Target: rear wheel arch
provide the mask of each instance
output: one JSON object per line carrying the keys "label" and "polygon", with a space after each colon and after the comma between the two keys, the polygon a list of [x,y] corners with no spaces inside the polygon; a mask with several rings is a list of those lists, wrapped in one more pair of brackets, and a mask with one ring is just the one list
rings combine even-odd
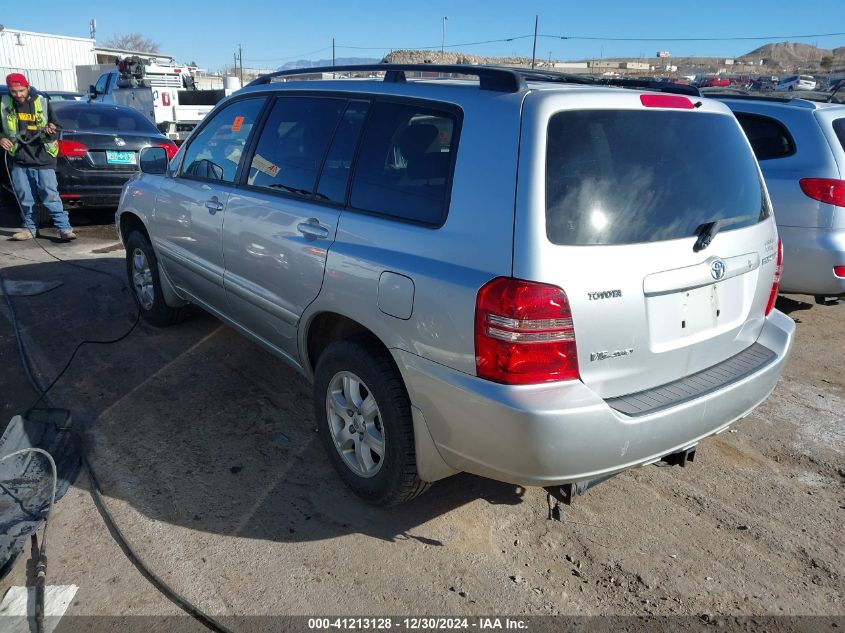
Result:
{"label": "rear wheel arch", "polygon": [[314,316],[308,324],[305,339],[307,357],[304,364],[313,375],[320,356],[335,341],[354,339],[365,340],[382,348],[385,354],[390,355],[388,348],[372,331],[360,323],[350,318],[334,312],[323,312]]}

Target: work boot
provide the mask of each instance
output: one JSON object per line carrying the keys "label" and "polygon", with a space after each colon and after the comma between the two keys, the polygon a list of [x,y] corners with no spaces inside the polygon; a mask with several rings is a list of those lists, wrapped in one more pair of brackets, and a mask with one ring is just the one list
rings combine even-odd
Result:
{"label": "work boot", "polygon": [[33,231],[26,230],[22,230],[12,235],[10,239],[16,241],[23,241],[31,239],[35,236]]}
{"label": "work boot", "polygon": [[60,230],[59,235],[60,239],[67,241],[73,240],[77,238],[76,234],[71,230],[61,231]]}

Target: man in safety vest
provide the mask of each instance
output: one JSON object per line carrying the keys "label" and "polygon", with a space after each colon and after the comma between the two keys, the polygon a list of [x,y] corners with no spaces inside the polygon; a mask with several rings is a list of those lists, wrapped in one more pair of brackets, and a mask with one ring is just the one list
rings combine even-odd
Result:
{"label": "man in safety vest", "polygon": [[8,93],[0,96],[0,118],[2,122],[2,133],[0,137],[0,146],[8,155],[12,185],[21,208],[23,223],[23,230],[14,234],[11,240],[27,240],[37,236],[37,227],[33,218],[36,193],[50,214],[62,240],[71,240],[76,238],[59,196],[55,171],[59,143],[55,140],[57,129],[46,97],[31,92],[28,81],[22,73],[11,73],[6,78]]}

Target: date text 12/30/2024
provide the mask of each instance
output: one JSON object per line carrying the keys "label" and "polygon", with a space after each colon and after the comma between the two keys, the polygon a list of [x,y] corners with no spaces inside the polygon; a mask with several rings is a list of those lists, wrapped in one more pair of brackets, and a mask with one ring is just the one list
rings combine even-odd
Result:
{"label": "date text 12/30/2024", "polygon": [[458,617],[404,617],[400,618],[382,617],[349,617],[321,618],[308,618],[308,630],[327,631],[332,629],[343,630],[450,630],[527,630],[528,624],[526,620],[503,617],[476,617],[472,618]]}

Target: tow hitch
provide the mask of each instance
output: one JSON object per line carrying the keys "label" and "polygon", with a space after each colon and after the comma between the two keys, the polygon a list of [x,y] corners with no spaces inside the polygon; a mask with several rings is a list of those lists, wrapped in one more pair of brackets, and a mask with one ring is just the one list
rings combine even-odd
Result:
{"label": "tow hitch", "polygon": [[[591,488],[615,476],[619,472],[586,480],[554,486],[544,487],[548,494],[556,500],[566,505],[572,505],[574,497],[583,495]],[[694,462],[697,446],[693,446],[686,449],[665,456],[654,464],[659,467],[672,466],[684,467],[689,463]]]}

